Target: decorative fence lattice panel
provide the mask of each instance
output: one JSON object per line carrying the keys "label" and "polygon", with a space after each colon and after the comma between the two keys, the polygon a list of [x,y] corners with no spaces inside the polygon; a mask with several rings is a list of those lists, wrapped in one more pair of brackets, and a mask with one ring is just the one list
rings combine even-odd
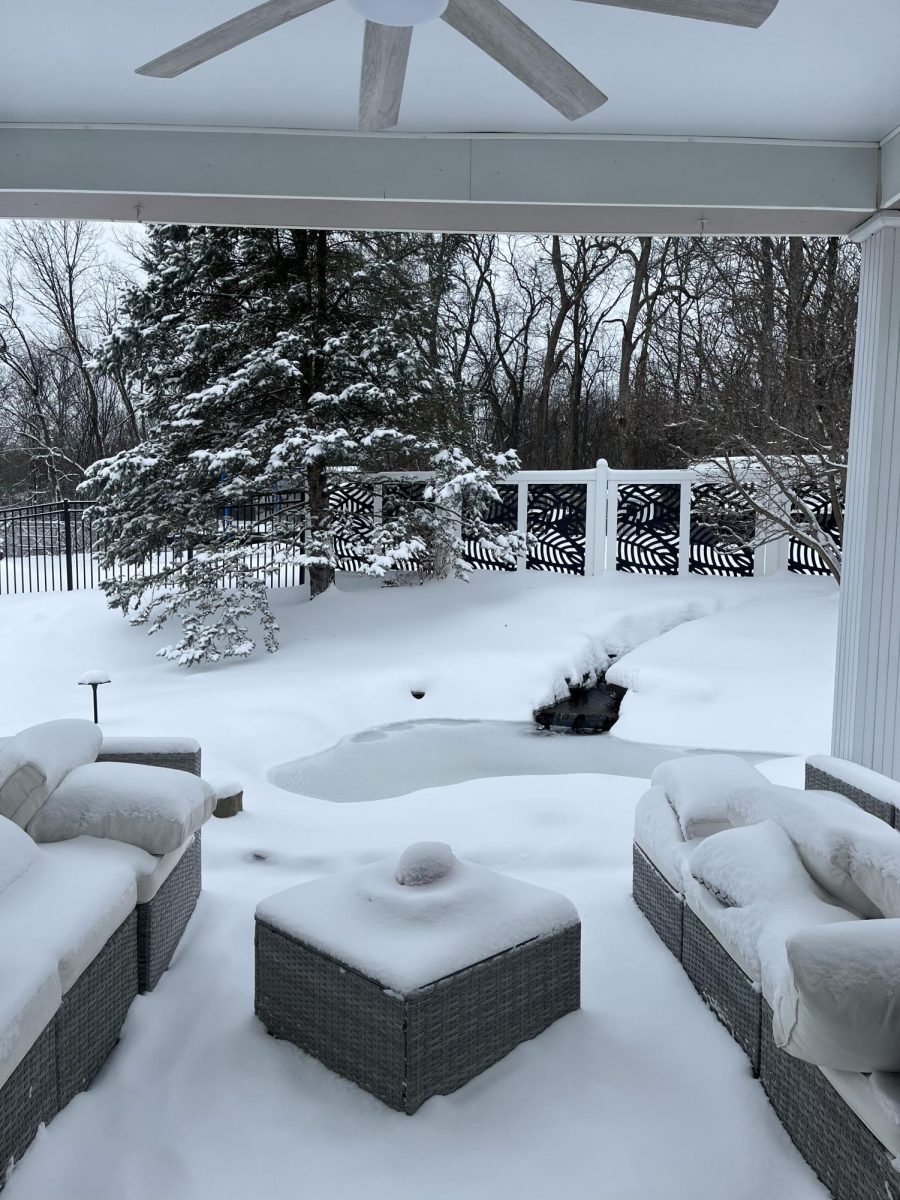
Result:
{"label": "decorative fence lattice panel", "polygon": [[558,485],[530,485],[528,492],[528,530],[537,541],[529,546],[527,569],[581,575],[585,573],[586,547],[587,485]]}
{"label": "decorative fence lattice panel", "polygon": [[753,538],[754,519],[741,504],[739,497],[716,485],[698,484],[692,488],[692,502],[690,571],[702,575],[749,577],[754,574],[754,552],[745,544]]}
{"label": "decorative fence lattice panel", "polygon": [[[505,530],[512,532],[517,529],[518,490],[516,485],[500,485],[497,490],[501,500],[490,505],[485,514],[487,520]],[[515,567],[499,561],[493,553],[478,543],[470,540],[467,544],[465,556],[467,562],[477,569],[508,571],[514,571]]]}
{"label": "decorative fence lattice panel", "polygon": [[[793,573],[812,575],[829,575],[829,569],[817,553],[795,538],[791,538],[788,569]],[[805,496],[803,498],[816,517],[821,527],[828,532],[839,546],[841,543],[840,529],[829,498],[822,496]]]}
{"label": "decorative fence lattice panel", "polygon": [[345,532],[336,534],[332,540],[339,568],[348,571],[359,571],[362,564],[362,558],[354,550],[354,542],[359,538],[368,538],[374,526],[375,516],[375,494],[373,488],[363,483],[350,482],[341,486],[330,488],[329,503]]}
{"label": "decorative fence lattice panel", "polygon": [[678,575],[678,548],[680,517],[680,489],[678,485],[660,484],[622,484],[618,490],[618,521],[617,570],[629,573],[668,575]]}

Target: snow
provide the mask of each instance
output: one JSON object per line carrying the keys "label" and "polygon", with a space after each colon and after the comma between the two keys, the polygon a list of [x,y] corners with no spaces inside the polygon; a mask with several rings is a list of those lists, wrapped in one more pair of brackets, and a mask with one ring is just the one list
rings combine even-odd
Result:
{"label": "snow", "polygon": [[82,674],[78,681],[79,686],[98,685],[106,684],[111,682],[108,672],[98,669],[89,669]]}
{"label": "snow", "polygon": [[[632,652],[609,671],[607,680],[629,689],[614,735],[626,739],[725,750],[763,750],[790,755],[826,752],[830,747],[838,589],[830,580],[809,580],[788,606],[777,592],[746,606],[720,611],[706,621],[680,625],[665,636]],[[797,686],[803,687],[799,704]]]}
{"label": "snow", "polygon": [[[705,1007],[630,898],[630,859],[635,806],[648,781],[605,774],[566,774],[475,779],[367,803],[335,804],[280,790],[266,778],[271,767],[374,727],[421,719],[523,722],[566,683],[689,616],[714,639],[729,611],[758,631],[757,608],[766,605],[769,648],[785,625],[809,661],[827,658],[834,633],[796,617],[814,601],[832,602],[818,581],[609,578],[585,581],[530,573],[524,577],[480,574],[472,583],[381,590],[355,584],[306,606],[279,600],[280,655],[186,672],[153,657],[153,645],[89,593],[0,598],[0,645],[16,684],[0,697],[0,732],[80,709],[74,681],[90,662],[105,661],[116,681],[106,694],[106,733],[198,737],[210,776],[235,774],[244,782],[245,812],[203,828],[204,891],[171,968],[153,993],[134,1002],[118,1048],[98,1079],[44,1131],[11,1178],[3,1200],[158,1200],[161,1195],[186,1200],[294,1200],[298,1191],[335,1200],[388,1200],[426,1185],[433,1200],[487,1200],[499,1190],[520,1200],[664,1197],[668,1200],[757,1200],[760,1195],[826,1200],[826,1193],[790,1143],[738,1048]],[[393,1112],[297,1050],[268,1036],[253,1015],[253,918],[257,903],[288,888],[397,856],[414,840],[447,842],[465,861],[568,896],[582,917],[584,1005],[453,1095],[429,1101],[413,1119]],[[749,673],[739,699],[741,720],[708,713],[707,730],[740,724],[740,749],[775,752],[766,705],[773,688],[800,714],[792,748],[796,754],[827,747],[827,722],[815,719],[822,683],[816,668],[798,673],[793,658]],[[700,666],[714,689],[713,706],[733,701],[724,633]],[[672,740],[671,725],[654,725],[638,694],[624,704],[655,745]],[[766,763],[765,773],[796,780],[799,763]],[[687,745],[696,747],[700,705],[696,705]],[[671,703],[678,703],[679,677],[670,670]],[[641,652],[648,672],[654,668],[649,644]],[[724,666],[713,679],[716,649]]]}
{"label": "snow", "polygon": [[[257,907],[257,918],[355,969],[399,995],[405,995],[533,939],[548,936],[578,923],[578,913],[570,901],[554,891],[504,876],[483,866],[444,858],[445,874],[430,882],[399,883],[398,872],[408,874],[410,849],[421,856],[421,846],[408,848],[397,861],[396,857],[313,881],[271,896]],[[428,854],[434,866],[434,849]]]}

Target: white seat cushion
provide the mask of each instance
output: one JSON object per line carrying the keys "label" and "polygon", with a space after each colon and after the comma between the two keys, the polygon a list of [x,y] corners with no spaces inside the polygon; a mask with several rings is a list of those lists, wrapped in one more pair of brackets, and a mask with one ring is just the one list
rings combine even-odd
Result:
{"label": "white seat cushion", "polygon": [[30,727],[17,734],[0,748],[0,814],[24,828],[68,773],[77,766],[94,762],[102,741],[102,735],[98,727],[87,721],[77,720],[58,720]]}
{"label": "white seat cushion", "polygon": [[138,904],[146,904],[152,900],[178,864],[193,841],[193,835],[174,851],[162,856],[153,855],[133,845],[118,841],[103,838],[81,837],[46,846],[45,849],[57,854],[76,853],[83,857],[83,861],[87,864],[92,854],[100,864],[109,863],[124,865],[132,874],[136,882]]}
{"label": "white seat cushion", "polygon": [[634,837],[635,842],[675,891],[683,892],[683,877],[686,863],[692,852],[701,843],[696,839],[686,842],[677,817],[667,798],[665,791],[660,787],[653,787],[643,795],[636,806]]}
{"label": "white seat cushion", "polygon": [[215,791],[206,781],[183,771],[129,763],[101,762],[79,767],[70,772],[29,824],[28,831],[39,843],[55,842],[83,836],[113,839],[139,847],[151,854],[162,855],[175,851],[191,837],[211,815],[215,802]]}
{"label": "white seat cushion", "polygon": [[652,786],[662,787],[678,817],[684,839],[689,840],[709,836],[730,826],[726,805],[729,792],[735,786],[764,786],[767,782],[764,776],[743,759],[727,754],[694,755],[668,760],[657,766],[651,777]]}
{"label": "white seat cushion", "polygon": [[773,1029],[776,1044],[796,1057],[820,1066],[851,1072],[900,1072],[900,920],[883,919],[799,930],[787,939],[788,972],[775,999]]}
{"label": "white seat cushion", "polygon": [[42,848],[38,859],[25,874],[5,891],[0,902],[0,947],[26,945],[33,951],[47,956],[57,965],[62,993],[66,993],[96,956],[110,937],[135,907],[137,891],[134,873],[126,864],[61,845]]}
{"label": "white seat cushion", "polygon": [[0,894],[22,876],[38,858],[40,853],[32,838],[15,824],[7,819],[0,816]]}
{"label": "white seat cushion", "polygon": [[56,961],[53,957],[22,945],[14,946],[4,942],[4,952],[0,959],[0,1088],[4,1085],[34,1045],[59,1008],[62,992]]}

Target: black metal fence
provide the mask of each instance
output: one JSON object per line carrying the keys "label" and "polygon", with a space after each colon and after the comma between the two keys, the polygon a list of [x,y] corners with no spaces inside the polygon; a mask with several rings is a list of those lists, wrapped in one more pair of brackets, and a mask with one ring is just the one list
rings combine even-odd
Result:
{"label": "black metal fence", "polygon": [[[136,566],[118,565],[113,570],[103,567],[98,557],[105,548],[91,512],[90,502],[68,500],[0,510],[0,594],[83,590],[95,588],[108,579],[150,570],[158,572],[178,563],[191,554],[182,538],[172,537],[158,554]],[[273,588],[298,586],[305,581],[304,567],[282,559],[282,548],[271,533],[297,527],[302,519],[302,494],[293,492],[253,496],[240,503],[223,508],[218,518],[220,529],[233,530],[250,543],[242,556],[243,564],[267,578]],[[231,586],[236,577],[225,568],[222,575],[222,586]]]}

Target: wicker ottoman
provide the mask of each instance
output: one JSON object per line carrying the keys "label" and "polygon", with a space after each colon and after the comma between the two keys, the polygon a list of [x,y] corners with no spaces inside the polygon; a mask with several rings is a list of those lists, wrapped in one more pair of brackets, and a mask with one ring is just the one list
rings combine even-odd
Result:
{"label": "wicker ottoman", "polygon": [[[282,893],[259,905],[256,922],[256,1012],[272,1035],[288,1040],[395,1109],[412,1115],[428,1098],[453,1092],[510,1051],[580,1005],[580,921],[566,898],[454,859],[447,848],[446,870],[437,877],[404,882],[404,865],[427,858],[421,846],[410,848],[399,862],[378,863],[352,874],[323,879]],[[473,937],[473,916],[480,926]]]}

